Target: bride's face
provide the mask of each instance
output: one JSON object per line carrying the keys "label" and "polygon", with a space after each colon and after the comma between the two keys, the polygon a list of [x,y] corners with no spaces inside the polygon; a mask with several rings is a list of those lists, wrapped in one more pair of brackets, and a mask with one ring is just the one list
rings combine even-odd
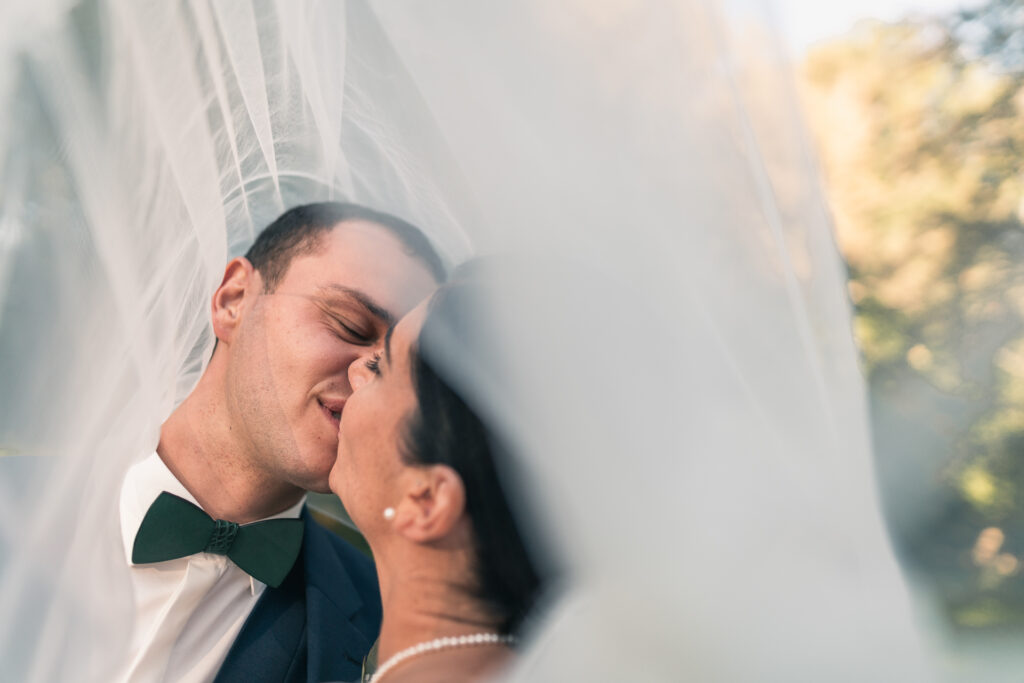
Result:
{"label": "bride's face", "polygon": [[330,475],[330,489],[340,497],[350,516],[364,533],[371,533],[375,525],[384,523],[383,510],[397,504],[400,479],[408,470],[400,457],[407,421],[418,408],[411,372],[415,344],[426,315],[427,301],[424,301],[387,332],[381,351],[366,362],[353,363],[348,370],[353,392],[347,403],[340,422],[337,458]]}

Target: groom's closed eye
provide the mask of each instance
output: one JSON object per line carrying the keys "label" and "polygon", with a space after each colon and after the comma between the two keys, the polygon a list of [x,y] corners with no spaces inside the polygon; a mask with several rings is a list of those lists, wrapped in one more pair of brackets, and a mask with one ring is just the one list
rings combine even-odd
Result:
{"label": "groom's closed eye", "polygon": [[339,336],[346,340],[359,345],[367,345],[373,343],[375,335],[372,330],[366,331],[360,331],[361,325],[355,322],[348,322],[341,315],[330,314],[329,317],[334,326],[336,326],[339,332]]}
{"label": "groom's closed eye", "polygon": [[326,302],[343,306],[358,307],[369,316],[384,326],[390,325],[396,322],[396,316],[371,298],[368,294],[358,289],[346,287],[337,283],[319,287],[320,297]]}
{"label": "groom's closed eye", "polygon": [[326,300],[318,298],[313,300],[319,310],[322,321],[331,332],[346,342],[359,345],[369,345],[375,343],[379,337],[381,326],[377,320],[369,315],[362,307],[339,299]]}
{"label": "groom's closed eye", "polygon": [[342,338],[352,343],[362,345],[372,344],[379,338],[380,330],[394,321],[394,315],[377,304],[361,291],[339,285],[331,285],[321,288],[321,293],[316,301],[331,325]]}

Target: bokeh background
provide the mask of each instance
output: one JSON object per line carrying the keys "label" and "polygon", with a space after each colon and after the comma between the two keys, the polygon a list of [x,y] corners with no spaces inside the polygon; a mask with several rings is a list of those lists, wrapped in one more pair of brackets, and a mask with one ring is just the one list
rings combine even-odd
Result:
{"label": "bokeh background", "polygon": [[856,310],[855,331],[869,385],[877,469],[891,534],[926,619],[931,622],[946,672],[962,680],[1022,680],[1024,621],[1024,218],[1024,2],[1018,0],[851,3],[847,7],[791,0],[779,3],[780,16],[834,218],[839,245],[849,269],[849,296]]}

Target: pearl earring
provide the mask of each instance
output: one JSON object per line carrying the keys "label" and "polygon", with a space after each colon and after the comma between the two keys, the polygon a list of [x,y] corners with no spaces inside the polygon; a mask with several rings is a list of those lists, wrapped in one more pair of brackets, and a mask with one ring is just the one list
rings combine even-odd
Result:
{"label": "pearl earring", "polygon": [[383,512],[383,517],[387,520],[392,520],[395,516],[395,509],[392,507],[387,507]]}

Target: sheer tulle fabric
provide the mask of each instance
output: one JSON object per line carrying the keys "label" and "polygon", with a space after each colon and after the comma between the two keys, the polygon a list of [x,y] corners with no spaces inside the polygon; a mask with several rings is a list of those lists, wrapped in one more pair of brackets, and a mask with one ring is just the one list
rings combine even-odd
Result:
{"label": "sheer tulle fabric", "polygon": [[924,675],[908,602],[879,514],[843,275],[785,70],[765,16],[747,3],[589,1],[496,3],[204,2],[146,3],[91,0],[10,5],[0,40],[0,449],[0,662],[14,680],[109,680],[130,630],[126,570],[118,560],[116,493],[126,467],[153,449],[162,420],[192,387],[212,347],[207,304],[227,259],[244,251],[256,233],[286,207],[325,198],[352,200],[395,213],[423,226],[453,264],[475,251],[516,252],[518,264],[499,278],[478,314],[486,350],[454,338],[432,351],[516,445],[522,475],[513,484],[534,529],[569,569],[566,591],[554,593],[528,635],[525,657],[512,678],[566,680],[656,680],[913,680]]}

